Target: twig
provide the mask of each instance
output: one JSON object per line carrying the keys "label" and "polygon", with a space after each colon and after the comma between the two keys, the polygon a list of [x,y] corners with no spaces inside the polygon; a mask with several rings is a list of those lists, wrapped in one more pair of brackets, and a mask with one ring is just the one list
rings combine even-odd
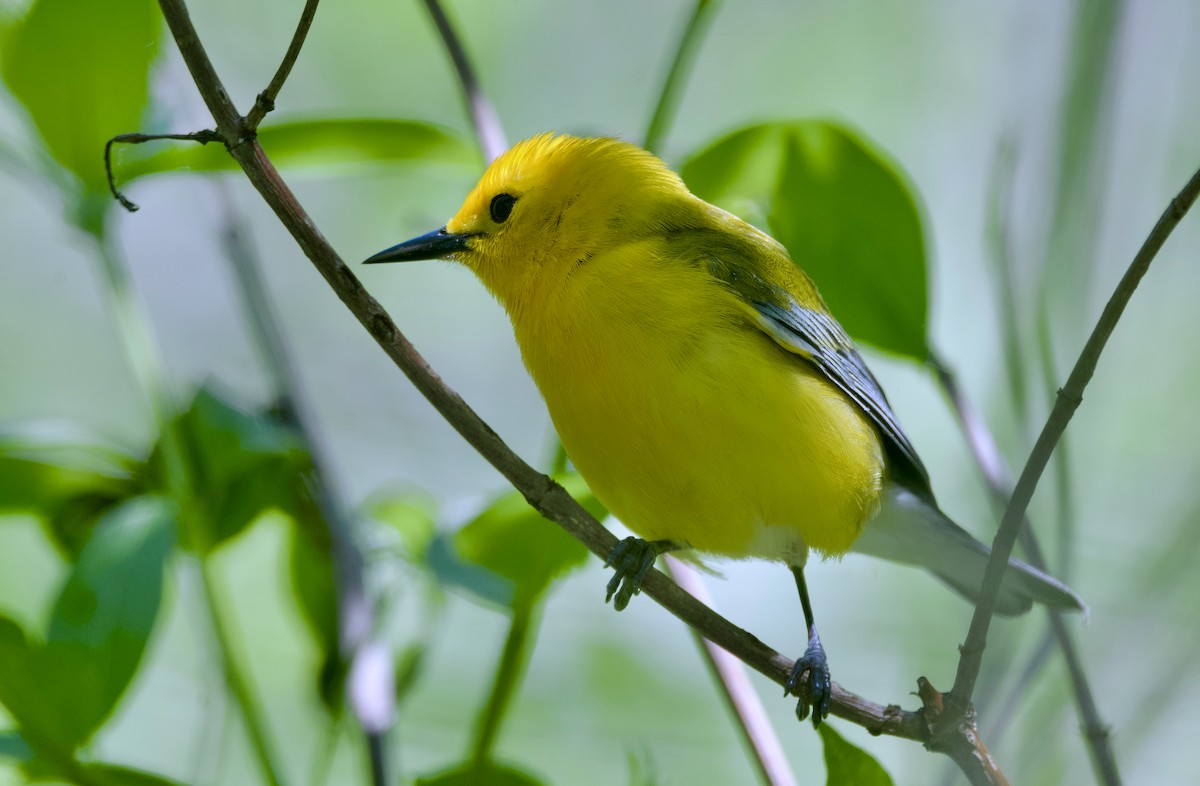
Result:
{"label": "twig", "polygon": [[[241,222],[230,206],[230,196],[225,194],[225,250],[237,274],[243,299],[243,309],[252,328],[251,332],[266,367],[283,421],[297,433],[308,451],[310,462],[303,479],[306,489],[318,508],[329,533],[334,569],[337,612],[339,658],[352,666],[347,670],[349,680],[373,678],[375,671],[352,668],[364,651],[362,646],[373,633],[374,611],[365,589],[363,556],[357,544],[347,506],[330,482],[326,448],[309,425],[313,420],[300,395],[300,381],[273,310],[258,263],[244,237]],[[355,702],[350,703],[368,739],[367,750],[373,772],[383,776],[374,782],[378,786],[386,784],[387,763],[385,757],[375,762],[374,757],[385,753],[385,746],[371,744],[371,738],[385,736],[394,714],[394,695],[390,684],[349,685],[351,698],[367,694],[381,705],[378,715],[385,722],[381,725],[373,720],[377,713],[363,713]]]}
{"label": "twig", "polygon": [[438,0],[422,0],[452,60],[469,114],[486,161],[490,163],[508,148],[505,135],[496,110],[481,88],[466,52]]}
{"label": "twig", "polygon": [[672,61],[659,94],[659,98],[643,139],[643,146],[652,152],[656,152],[669,127],[673,115],[678,103],[682,75],[688,71],[700,39],[713,10],[717,4],[714,0],[696,0],[692,13],[681,35]]}
{"label": "twig", "polygon": [[[1107,726],[1101,718],[1078,649],[1060,612],[1047,608],[1050,623],[1049,634],[1058,644],[1068,667],[1070,682],[1098,781],[1107,786],[1117,786],[1121,780],[1109,739]],[[954,375],[934,351],[929,362],[944,392],[951,404],[997,508],[1003,510],[1008,504],[1012,485],[1008,469],[995,442],[980,416],[962,392]],[[1029,563],[1043,571],[1049,569],[1035,533],[1023,515],[1019,537]],[[1017,683],[1018,692],[1045,657],[1046,645],[1039,644]]]}
{"label": "twig", "polygon": [[129,200],[116,188],[113,169],[111,163],[111,151],[114,143],[138,144],[152,141],[165,140],[194,141],[204,145],[210,142],[222,141],[222,137],[213,130],[203,130],[198,132],[175,134],[154,134],[132,133],[120,134],[108,140],[105,146],[104,155],[104,160],[108,185],[114,198],[129,212],[136,212],[139,208],[136,204]]}
{"label": "twig", "polygon": [[1022,525],[1030,500],[1057,442],[1082,400],[1082,394],[1094,372],[1102,351],[1138,284],[1161,247],[1200,193],[1200,170],[1198,170],[1169,205],[1144,242],[1107,304],[1063,388],[1021,474],[998,531],[968,634],[962,648],[954,686],[946,701],[950,706],[943,723],[935,732],[935,738],[958,724],[949,722],[966,715],[978,674],[1001,580]]}
{"label": "twig", "polygon": [[[616,538],[591,517],[561,487],[517,457],[462,399],[445,385],[322,236],[255,140],[247,139],[229,147],[232,156],[337,295],[409,379],[454,428],[518,490],[536,510],[565,529],[603,559],[616,544]],[[706,637],[781,686],[790,675],[794,662],[701,604],[656,570],[651,570],[643,581],[643,592],[687,624],[699,628]],[[202,96],[216,120],[219,131],[237,141],[240,120],[200,42],[182,0],[158,0],[170,29]],[[930,732],[920,711],[910,713],[894,705],[882,706],[833,685],[832,713],[873,733],[926,741]]]}
{"label": "twig", "polygon": [[[768,719],[760,698],[749,681],[742,663],[717,645],[704,639],[696,628],[689,628],[704,654],[715,681],[722,687],[723,695],[737,719],[739,729],[752,754],[752,758],[765,784],[769,786],[796,786],[796,781],[778,738]],[[707,589],[697,573],[672,556],[665,554],[666,572],[678,585],[705,605],[711,608],[713,604]]]}
{"label": "twig", "polygon": [[307,0],[306,4],[287,50],[275,74],[265,89],[257,95],[255,103],[244,120],[244,128],[247,133],[254,132],[268,113],[275,109],[275,101],[300,53],[314,18],[319,0]]}

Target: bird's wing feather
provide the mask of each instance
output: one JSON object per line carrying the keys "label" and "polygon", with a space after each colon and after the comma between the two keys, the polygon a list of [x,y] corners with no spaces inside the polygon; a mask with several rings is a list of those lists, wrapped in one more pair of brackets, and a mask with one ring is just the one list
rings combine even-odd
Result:
{"label": "bird's wing feather", "polygon": [[828,314],[806,308],[792,301],[784,305],[754,300],[751,304],[758,316],[759,326],[780,346],[812,363],[827,378],[840,389],[868,415],[882,434],[895,472],[897,459],[907,471],[902,479],[906,480],[925,496],[932,497],[927,471],[891,408],[882,389],[842,327]]}
{"label": "bird's wing feather", "polygon": [[[739,298],[758,327],[784,349],[810,363],[866,413],[882,434],[890,462],[893,479],[929,501],[935,503],[927,471],[891,408],[881,387],[855,348],[848,334],[827,311],[812,283],[775,241],[744,224],[745,232],[733,242],[728,234],[698,233],[694,240],[704,268]],[[814,302],[817,307],[805,307],[788,289],[776,282],[782,280],[796,285],[798,295]]]}

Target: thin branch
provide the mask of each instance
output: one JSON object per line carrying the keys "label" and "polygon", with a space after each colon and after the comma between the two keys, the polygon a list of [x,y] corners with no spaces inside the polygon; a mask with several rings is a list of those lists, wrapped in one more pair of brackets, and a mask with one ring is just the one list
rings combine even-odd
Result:
{"label": "thin branch", "polygon": [[[329,480],[328,450],[310,426],[313,419],[300,394],[300,380],[268,296],[258,261],[253,254],[240,218],[232,208],[230,196],[224,193],[225,217],[224,248],[238,278],[243,305],[259,354],[264,361],[282,419],[300,438],[309,453],[310,462],[302,481],[326,524],[333,558],[337,612],[339,658],[349,664],[348,679],[371,679],[377,675],[372,669],[354,669],[354,662],[365,653],[363,646],[373,633],[374,610],[365,588],[363,557],[356,540],[347,506]],[[382,775],[376,786],[386,784],[387,759],[373,760],[385,752],[385,746],[372,744],[372,738],[385,736],[394,716],[394,694],[390,684],[351,685],[348,692],[351,697],[370,695],[379,712],[364,713],[353,700],[351,706],[368,739],[367,752],[371,760],[371,771]],[[383,724],[374,721],[377,716]]]}
{"label": "thin branch", "polygon": [[116,188],[113,168],[111,162],[111,151],[114,143],[135,144],[161,140],[195,141],[201,144],[212,142],[222,141],[222,137],[212,130],[203,130],[198,132],[175,134],[152,134],[132,133],[120,134],[108,140],[104,150],[104,161],[108,185],[113,196],[128,212],[136,212],[139,208],[136,204],[129,200]]}
{"label": "thin branch", "polygon": [[[742,663],[717,645],[703,638],[697,629],[689,628],[701,649],[717,683],[722,687],[723,695],[738,721],[738,728],[751,752],[753,761],[766,785],[770,786],[796,786],[796,781],[779,740],[767,716],[759,696],[749,681]],[[712,608],[712,600],[698,574],[679,560],[665,554],[666,572],[678,585],[705,605]]]}
{"label": "thin branch", "polygon": [[265,89],[257,95],[255,103],[245,118],[244,122],[245,132],[250,133],[255,131],[267,114],[275,109],[275,100],[289,75],[305,41],[314,18],[319,0],[307,0],[306,4],[288,48],[275,74]]}
{"label": "thin branch", "polygon": [[[1109,739],[1108,727],[1101,718],[1076,644],[1068,629],[1061,613],[1053,609],[1047,609],[1050,623],[1049,633],[1058,644],[1068,668],[1070,682],[1098,781],[1108,786],[1117,786],[1121,780]],[[1012,483],[1009,471],[995,442],[980,416],[962,392],[955,376],[935,353],[931,353],[930,364],[955,413],[997,508],[1003,511],[1009,503]],[[1047,571],[1048,567],[1038,540],[1027,519],[1023,515],[1019,537],[1028,562],[1040,570]],[[1025,685],[1044,658],[1045,646],[1039,645],[1017,684],[1018,691]]]}
{"label": "thin branch", "polygon": [[696,0],[692,13],[681,35],[672,61],[659,94],[657,103],[643,139],[643,147],[652,152],[656,152],[669,127],[678,103],[684,75],[688,72],[693,61],[696,49],[713,11],[718,3],[713,0]]}
{"label": "thin branch", "polygon": [[[963,717],[967,711],[978,675],[1001,580],[1019,533],[1031,498],[1056,444],[1082,400],[1082,394],[1093,374],[1103,349],[1140,281],[1159,250],[1200,193],[1200,170],[1198,170],[1169,205],[1144,242],[1107,304],[1063,388],[1021,474],[998,531],[968,634],[963,646],[953,689],[947,699],[950,706],[945,718]],[[936,731],[937,736],[956,725],[947,722]]]}
{"label": "thin branch", "polygon": [[[159,0],[165,17],[187,65],[222,134],[230,134],[230,151],[250,180],[337,295],[395,363],[453,427],[521,493],[539,513],[563,527],[601,558],[608,556],[617,540],[560,487],[516,456],[464,401],[443,383],[316,228],[255,140],[239,138],[239,120],[200,42],[182,0]],[[781,686],[790,677],[793,662],[691,597],[657,570],[651,570],[643,582],[644,592],[685,623],[701,630],[706,637]],[[921,711],[913,712],[874,703],[833,684],[832,714],[874,732],[925,742],[930,732]]]}
{"label": "thin branch", "polygon": [[469,114],[486,161],[490,163],[508,148],[499,117],[493,105],[481,88],[466,52],[438,0],[422,0],[452,60]]}

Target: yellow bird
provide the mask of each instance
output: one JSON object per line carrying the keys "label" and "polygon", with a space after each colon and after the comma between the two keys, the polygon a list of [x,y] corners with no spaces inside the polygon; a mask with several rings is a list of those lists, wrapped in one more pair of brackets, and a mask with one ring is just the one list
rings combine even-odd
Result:
{"label": "yellow bird", "polygon": [[[802,573],[810,548],[827,557],[856,551],[925,567],[967,596],[977,594],[990,550],[940,513],[924,466],[850,338],[829,312],[813,283],[779,243],[744,221],[701,200],[656,156],[620,140],[546,134],[522,141],[493,162],[447,226],[370,257],[369,264],[445,257],[467,266],[505,307],[526,365],[542,395],[566,451],[599,500],[640,537],[622,540],[608,561],[617,569],[607,591],[623,609],[658,554],[675,549],[782,562],[792,568],[810,638],[786,688],[800,698],[796,714],[819,723],[829,710],[830,676]],[[1008,615],[1026,611],[1034,600],[1057,608],[1082,609],[1080,598],[1056,580],[1013,559],[1003,583],[997,610]]]}

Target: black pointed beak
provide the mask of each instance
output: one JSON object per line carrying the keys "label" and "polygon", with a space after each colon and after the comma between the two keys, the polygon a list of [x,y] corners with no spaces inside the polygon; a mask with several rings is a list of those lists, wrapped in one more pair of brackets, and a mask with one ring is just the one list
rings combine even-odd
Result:
{"label": "black pointed beak", "polygon": [[468,249],[467,240],[474,235],[451,233],[444,227],[387,249],[365,260],[363,264],[370,264],[424,260],[440,258]]}

